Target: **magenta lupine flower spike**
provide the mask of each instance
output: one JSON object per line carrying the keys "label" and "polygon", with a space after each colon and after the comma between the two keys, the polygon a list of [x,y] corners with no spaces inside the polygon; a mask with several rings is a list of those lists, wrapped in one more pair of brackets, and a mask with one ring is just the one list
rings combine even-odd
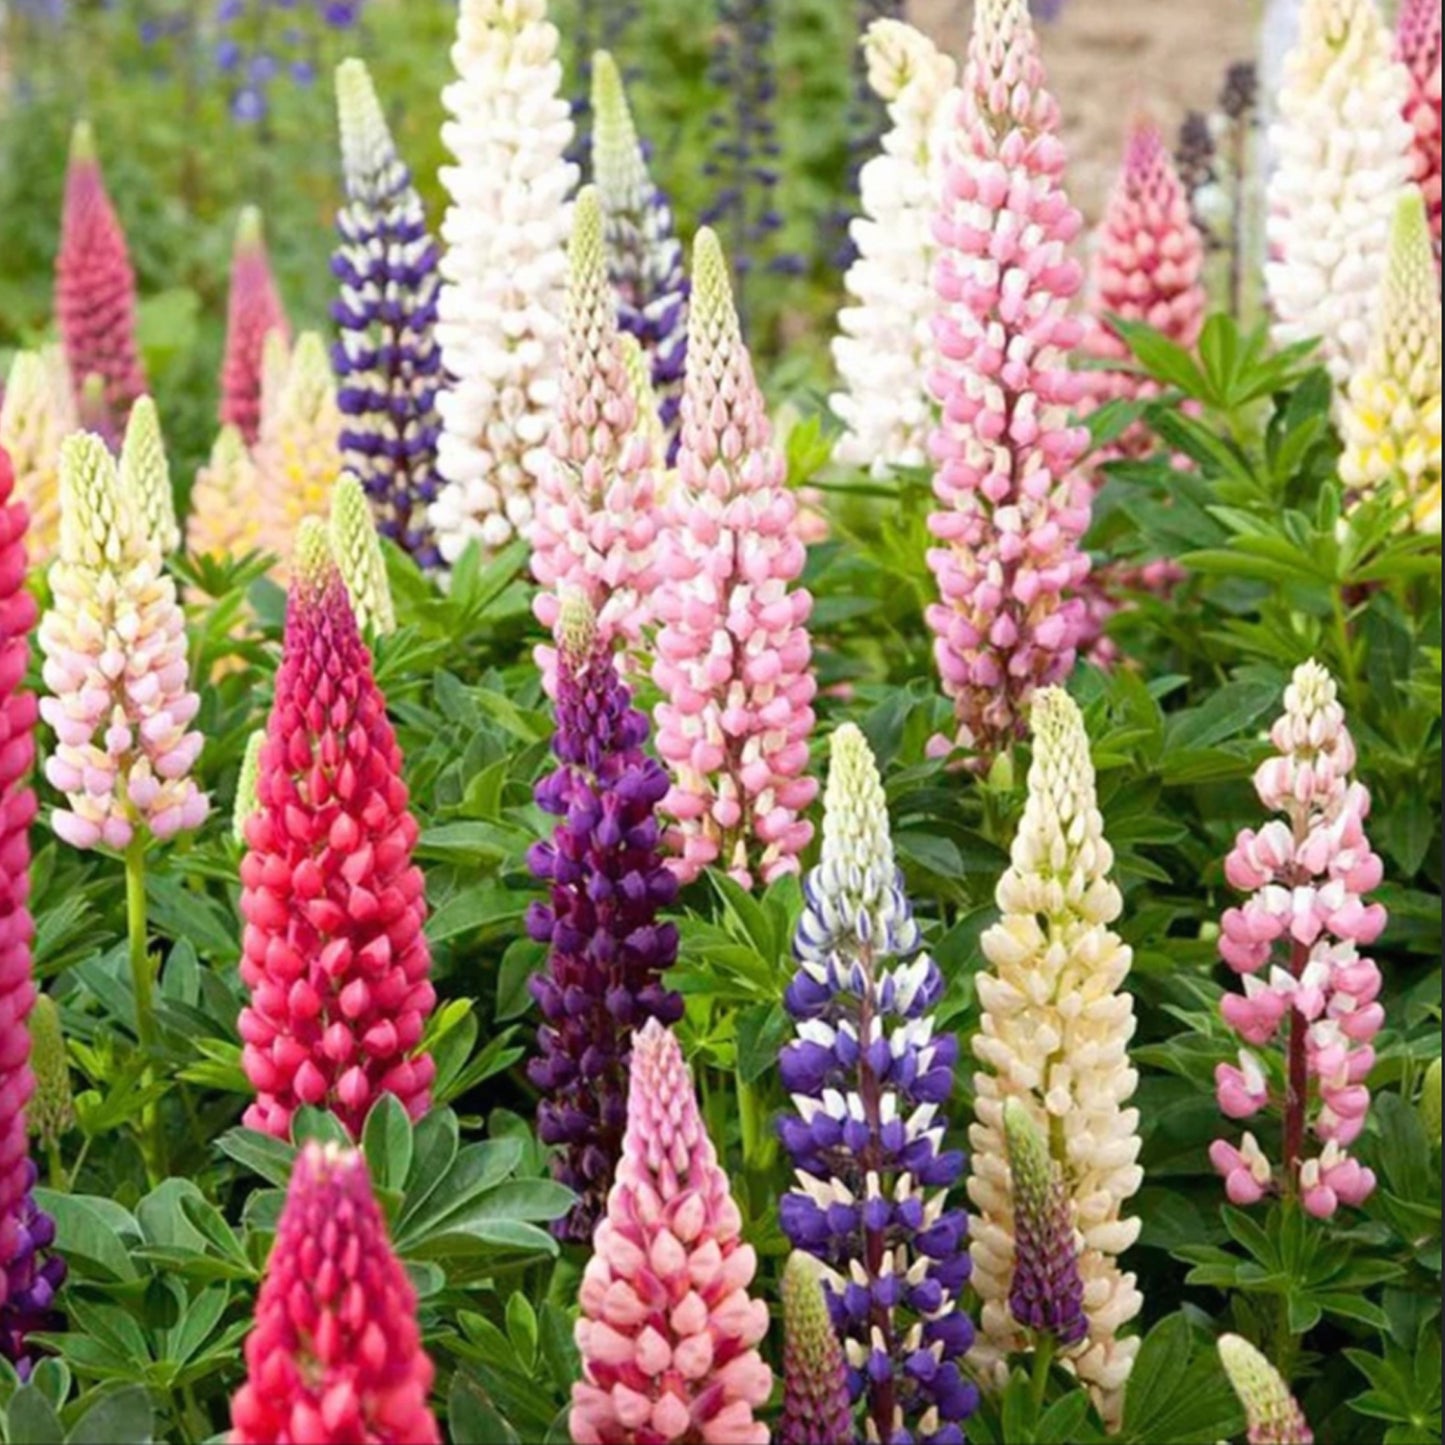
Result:
{"label": "magenta lupine flower spike", "polygon": [[580,1291],[581,1315],[574,1330],[584,1375],[574,1386],[569,1428],[575,1445],[647,1445],[651,1442],[692,1442],[696,1445],[766,1445],[770,1432],[753,1413],[767,1402],[773,1378],[757,1349],[769,1326],[767,1305],[747,1295],[756,1271],[756,1252],[741,1239],[741,1217],[702,1121],[692,1081],[674,1034],[652,1018],[633,1040],[626,1134],[606,1214],[597,1228]]}
{"label": "magenta lupine flower spike", "polygon": [[[1244,829],[1224,864],[1227,880],[1252,896],[1223,915],[1219,948],[1224,961],[1243,978],[1243,993],[1224,996],[1223,1018],[1249,1047],[1270,1045],[1284,1026],[1286,1055],[1284,1099],[1275,1098],[1261,1060],[1248,1048],[1241,1048],[1238,1065],[1219,1064],[1216,1079],[1220,1108],[1232,1119],[1249,1119],[1273,1103],[1283,1103],[1283,1182],[1317,1218],[1331,1217],[1340,1204],[1358,1205],[1374,1190],[1375,1176],[1345,1152],[1364,1127],[1370,1096],[1365,1084],[1375,1058],[1371,1042],[1383,1023],[1380,971],[1357,950],[1378,938],[1387,921],[1384,907],[1363,900],[1381,882],[1382,866],[1363,832],[1371,801],[1364,785],[1351,779],[1356,753],[1331,676],[1313,660],[1298,667],[1285,694],[1285,711],[1270,733],[1276,752],[1255,771],[1255,790],[1266,807],[1283,815],[1258,830]],[[1275,1181],[1254,1135],[1246,1133],[1239,1147],[1218,1139],[1209,1152],[1233,1203],[1246,1206],[1259,1200]],[[1306,1125],[1324,1147],[1305,1158]]]}
{"label": "magenta lupine flower spike", "polygon": [[248,1378],[231,1401],[231,1445],[272,1445],[284,1441],[339,1445],[365,1441],[377,1445],[439,1445],[441,1434],[427,1401],[435,1370],[421,1343],[415,1291],[389,1241],[363,1157],[357,1151],[311,1141],[298,1154],[256,1307],[255,1323],[244,1344]]}
{"label": "magenta lupine flower spike", "polygon": [[[548,463],[541,469],[529,537],[533,550],[532,569],[541,589],[533,604],[537,617],[549,631],[556,627],[564,594],[576,592],[591,605],[602,637],[627,649],[640,646],[654,583],[658,512],[655,495],[653,433],[639,424],[638,408],[620,346],[616,299],[607,272],[602,209],[596,188],[586,187],[574,207],[562,393],[552,433]],[[539,660],[550,683],[556,667],[552,649],[539,649]]]}
{"label": "magenta lupine flower spike", "polygon": [[220,382],[219,418],[222,425],[236,425],[248,447],[254,446],[260,431],[262,360],[267,335],[273,331],[289,344],[290,328],[272,271],[264,238],[262,215],[257,207],[245,207],[240,214],[234,244],[229,283],[227,327]]}
{"label": "magenta lupine flower spike", "polygon": [[25,585],[27,512],[15,495],[15,480],[8,454],[0,447],[0,1353],[27,1376],[26,1334],[55,1326],[49,1306],[66,1273],[63,1259],[48,1253],[55,1231],[54,1222],[36,1206],[32,1193],[37,1173],[28,1153],[27,1106],[34,1091],[28,1018],[36,997],[31,964],[32,921],[27,905],[29,886],[28,829],[36,814],[36,797],[27,782],[34,758],[35,698],[23,688],[36,605]]}
{"label": "magenta lupine flower spike", "polygon": [[323,521],[308,518],[298,536],[281,664],[256,779],[256,807],[243,825],[248,849],[241,866],[244,930],[241,975],[252,995],[239,1020],[243,1066],[258,1096],[243,1118],[248,1126],[285,1139],[295,1109],[304,1103],[331,1108],[356,1135],[379,1093],[393,1093],[414,1119],[428,1109],[435,1062],[417,1049],[434,1002],[424,921],[424,878],[411,857],[418,833],[401,775],[401,756]]}
{"label": "magenta lupine flower spike", "polygon": [[91,374],[102,378],[105,409],[115,428],[123,428],[133,401],[148,388],[136,341],[136,287],[124,233],[104,185],[90,125],[81,121],[74,130],[66,176],[60,247],[56,262],[55,309],[63,347],[77,397]]}
{"label": "magenta lupine flower spike", "polygon": [[1413,131],[1411,147],[1412,177],[1423,193],[1438,256],[1441,244],[1442,206],[1442,11],[1438,0],[1402,0],[1398,14],[1396,44],[1398,57],[1409,74],[1409,97],[1405,114]]}
{"label": "magenta lupine flower spike", "polygon": [[687,882],[715,861],[746,887],[798,869],[798,855],[811,838],[812,828],[800,815],[816,797],[817,783],[806,775],[815,683],[810,670],[810,593],[793,585],[802,573],[806,552],[797,532],[797,507],[740,332],[723,254],[715,235],[705,228],[696,236],[688,355],[674,523],[664,532],[654,606],[659,621],[653,678],[666,697],[657,707],[658,747],[674,778],[664,809],[676,818],[677,872]]}
{"label": "magenta lupine flower spike", "polygon": [[66,439],[60,455],[62,510],[58,555],[48,574],[53,601],[38,630],[47,696],[39,708],[56,735],[56,748],[46,764],[46,777],[67,799],[70,808],[54,810],[51,821],[57,835],[76,848],[127,848],[138,828],[161,840],[201,825],[209,804],[190,775],[202,746],[202,735],[190,727],[199,709],[199,696],[190,688],[185,624],[173,580],[165,573],[159,540],[148,531],[133,465],[123,474],[99,437],[82,432]]}
{"label": "magenta lupine flower spike", "polygon": [[781,1292],[785,1338],[783,1358],[783,1403],[776,1439],[777,1445],[851,1445],[855,1438],[844,1354],[833,1326],[816,1262],[807,1254],[796,1250],[789,1258],[783,1274]]}
{"label": "magenta lupine flower spike", "polygon": [[933,487],[941,507],[928,521],[938,544],[927,556],[942,596],[927,612],[944,689],[955,704],[959,743],[987,756],[1006,748],[1022,730],[1034,689],[1064,679],[1072,669],[1084,608],[1072,595],[1090,566],[1079,545],[1090,515],[1088,486],[1077,467],[1088,437],[1068,415],[1081,401],[1084,382],[1066,364],[1083,331],[1069,310],[1083,273],[1068,251],[1082,224],[1063,191],[1064,150],[1057,136],[1059,110],[1048,90],[1025,0],[979,0],[964,81],[956,159],[947,171],[943,210],[934,227],[941,249],[934,279],[944,306],[936,324],[941,359],[933,383],[944,414],[931,446],[938,465]]}
{"label": "magenta lupine flower spike", "polygon": [[1218,1340],[1217,1347],[1226,1374],[1246,1413],[1248,1445],[1313,1445],[1314,1435],[1301,1409],[1281,1375],[1258,1349],[1238,1335],[1224,1334]]}

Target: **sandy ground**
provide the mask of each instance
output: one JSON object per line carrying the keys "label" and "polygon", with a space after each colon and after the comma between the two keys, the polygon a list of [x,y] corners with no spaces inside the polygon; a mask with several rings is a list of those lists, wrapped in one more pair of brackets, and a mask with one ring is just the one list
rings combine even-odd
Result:
{"label": "sandy ground", "polygon": [[[1070,192],[1089,218],[1097,218],[1113,179],[1129,118],[1142,110],[1164,125],[1171,137],[1186,110],[1211,107],[1228,63],[1253,57],[1258,21],[1255,0],[1065,0],[1058,20],[1039,27],[1050,84],[1063,110],[1065,139],[1070,152]],[[973,7],[970,0],[908,0],[909,18],[962,61]]]}

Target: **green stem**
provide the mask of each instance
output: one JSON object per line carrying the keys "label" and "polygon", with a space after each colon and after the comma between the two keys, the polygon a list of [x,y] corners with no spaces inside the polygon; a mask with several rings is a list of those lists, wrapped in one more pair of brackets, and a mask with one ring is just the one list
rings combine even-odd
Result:
{"label": "green stem", "polygon": [[68,1188],[68,1181],[57,1139],[51,1138],[46,1145],[46,1153],[49,1185],[55,1192],[66,1192]]}
{"label": "green stem", "polygon": [[1052,1361],[1055,1351],[1055,1338],[1051,1332],[1042,1332],[1036,1339],[1031,1386],[1031,1394],[1035,1421],[1042,1410],[1047,1389]]}
{"label": "green stem", "polygon": [[[137,1038],[145,1064],[141,1087],[148,1089],[154,1078],[153,1056],[156,1044],[153,967],[148,944],[147,906],[145,879],[146,838],[139,834],[126,849],[125,858],[128,950],[134,998]],[[141,1147],[151,1185],[158,1184],[165,1176],[165,1144],[156,1105],[153,1100],[145,1104],[141,1117]]]}
{"label": "green stem", "polygon": [[1340,664],[1344,678],[1348,708],[1353,709],[1359,706],[1358,690],[1359,678],[1343,596],[1337,586],[1331,589],[1331,596],[1335,644],[1340,657]]}

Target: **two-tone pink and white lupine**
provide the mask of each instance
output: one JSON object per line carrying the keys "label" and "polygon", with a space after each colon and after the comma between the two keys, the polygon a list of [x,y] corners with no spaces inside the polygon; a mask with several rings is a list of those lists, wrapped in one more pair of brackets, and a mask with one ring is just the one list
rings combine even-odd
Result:
{"label": "two-tone pink and white lupine", "polygon": [[677,1039],[654,1018],[635,1035],[632,1046],[626,1134],[606,1212],[593,1237],[594,1253],[583,1276],[575,1335],[584,1375],[574,1386],[569,1424],[576,1445],[625,1445],[691,1440],[702,1445],[766,1445],[770,1432],[754,1414],[769,1398],[773,1376],[757,1350],[769,1325],[767,1304],[748,1295],[757,1267],[756,1252],[741,1237],[741,1217],[700,1114],[694,1088]]}
{"label": "two-tone pink and white lupine", "polygon": [[1403,117],[1410,85],[1406,70],[1394,60],[1392,42],[1375,0],[1304,0],[1296,44],[1286,57],[1277,120],[1269,134],[1276,165],[1269,181],[1267,235],[1271,252],[1265,275],[1276,343],[1282,346],[1318,337],[1323,361],[1339,388],[1366,359],[1396,197],[1410,176],[1410,127]]}
{"label": "two-tone pink and white lupine", "polygon": [[794,585],[804,569],[805,550],[796,530],[797,507],[741,334],[723,254],[714,232],[703,228],[695,239],[689,347],[682,410],[683,425],[672,514],[660,548],[654,610],[659,623],[653,678],[665,696],[656,709],[658,750],[674,780],[662,807],[674,820],[675,869],[685,882],[715,862],[746,887],[796,870],[813,828],[802,816],[818,790],[806,773],[816,685],[810,667],[810,593]]}
{"label": "two-tone pink and white lupine", "polygon": [[1084,607],[1072,594],[1087,575],[1090,563],[1078,544],[1091,518],[1088,484],[1077,466],[1089,439],[1069,415],[1083,397],[1083,378],[1068,368],[1068,356],[1083,336],[1070,304],[1082,285],[1082,269],[1068,252],[1083,223],[1063,191],[1064,150],[1058,138],[1059,108],[1048,91],[1026,0],[979,0],[943,207],[934,225],[941,252],[934,276],[942,303],[936,331],[941,360],[932,380],[944,414],[930,445],[937,464],[933,487],[940,507],[928,520],[938,544],[927,553],[942,599],[926,611],[944,689],[954,703],[959,742],[986,757],[1008,747],[1022,729],[1033,690],[1064,679],[1073,667]]}
{"label": "two-tone pink and white lupine", "polygon": [[[1234,1204],[1251,1205],[1280,1183],[1318,1217],[1331,1217],[1340,1204],[1358,1205],[1374,1190],[1374,1175],[1345,1152],[1363,1129],[1370,1099],[1366,1083],[1375,1058],[1371,1042],[1384,1021],[1380,970],[1358,950],[1377,940],[1387,921],[1384,907],[1364,901],[1384,872],[1363,831],[1371,802],[1365,785],[1351,779],[1356,754],[1331,675],[1312,659],[1296,669],[1284,697],[1285,710],[1269,734],[1277,752],[1256,769],[1254,787],[1265,807],[1283,815],[1258,830],[1243,829],[1224,865],[1229,884],[1251,894],[1243,905],[1223,914],[1219,947],[1222,958],[1242,979],[1244,992],[1225,994],[1221,1012],[1243,1043],[1236,1064],[1221,1063],[1215,1072],[1219,1105],[1231,1119],[1250,1119],[1274,1104],[1283,1106],[1283,1180],[1277,1182],[1252,1134],[1238,1147],[1220,1139],[1209,1152]],[[1254,1051],[1271,1045],[1284,1033],[1283,1086]],[[1306,1158],[1306,1129],[1324,1146]]]}
{"label": "two-tone pink and white lupine", "polygon": [[862,215],[848,227],[857,255],[843,280],[852,302],[839,310],[839,334],[831,345],[843,388],[830,398],[830,407],[846,428],[834,452],[838,461],[882,473],[890,467],[922,467],[928,463],[928,439],[938,422],[938,408],[926,379],[938,360],[933,321],[939,305],[932,278],[938,247],[932,228],[943,194],[947,143],[959,106],[956,63],[916,29],[898,20],[883,18],[870,24],[862,42],[869,87],[887,104],[890,127],[882,136],[882,151],[864,164],[859,175]]}
{"label": "two-tone pink and white lupine", "polygon": [[993,1371],[1027,1340],[1012,1306],[1018,1232],[1005,1115],[1011,1099],[1027,1110],[1059,1168],[1068,1220],[1075,1232],[1087,1333],[1061,1352],[1063,1363],[1086,1384],[1107,1420],[1116,1420],[1140,1341],[1119,1331],[1139,1313],[1143,1301],[1133,1276],[1116,1262],[1137,1238],[1141,1224],[1122,1210],[1142,1184],[1138,1109],[1126,1106],[1138,1083],[1127,1049],[1135,1028],[1132,997],[1125,987],[1132,952],[1110,926],[1123,910],[1121,893],[1109,876],[1113,858],[1098,807],[1087,733],[1078,707],[1064,691],[1052,687],[1035,694],[1030,715],[1034,741],[1027,802],[996,897],[1002,918],[980,940],[989,968],[976,977],[982,1015],[973,1048],[978,1061],[969,1194],[977,1210],[972,1229],[973,1286],[982,1300],[980,1341],[974,1350],[982,1366]]}
{"label": "two-tone pink and white lupine", "polygon": [[147,529],[139,501],[99,437],[81,432],[64,442],[60,464],[62,511],[59,553],[48,574],[53,601],[38,630],[48,696],[40,702],[41,713],[56,735],[56,748],[46,764],[46,778],[67,797],[69,807],[53,811],[52,824],[58,836],[75,847],[125,849],[140,832],[161,839],[201,825],[209,804],[190,775],[202,745],[202,734],[190,728],[200,704],[189,685],[186,632],[173,580],[165,574],[159,541]]}
{"label": "two-tone pink and white lupine", "polygon": [[1411,150],[1411,172],[1424,197],[1437,256],[1441,245],[1442,203],[1442,12],[1439,0],[1401,0],[1397,19],[1396,54],[1409,73],[1410,87],[1405,114],[1413,135]]}
{"label": "two-tone pink and white lupine", "polygon": [[[541,587],[532,607],[549,632],[555,629],[564,597],[571,592],[584,596],[594,612],[600,635],[627,648],[637,648],[649,617],[659,519],[655,493],[653,428],[642,425],[620,343],[616,300],[607,269],[603,213],[598,191],[589,185],[577,197],[570,251],[570,279],[562,393],[552,434],[549,460],[538,480],[534,517],[529,529],[533,574]],[[556,662],[553,648],[539,648],[539,661],[550,682]]]}
{"label": "two-tone pink and white lupine", "polygon": [[40,350],[17,353],[11,365],[0,408],[0,447],[8,453],[13,467],[16,490],[28,513],[27,549],[30,567],[43,566],[52,558],[58,539],[60,513],[58,471],[60,448],[65,437],[78,428],[78,415],[67,365],[59,347],[51,346]]}
{"label": "two-tone pink and white lupine", "polygon": [[443,127],[443,141],[459,162],[440,171],[451,201],[441,227],[443,281],[436,334],[450,383],[437,398],[443,426],[437,462],[445,483],[428,513],[444,563],[452,565],[472,538],[493,549],[526,532],[558,400],[564,329],[569,194],[576,182],[577,168],[564,158],[574,136],[557,56],[558,33],[547,17],[546,0],[462,0],[452,59],[459,76],[442,93],[451,118]]}

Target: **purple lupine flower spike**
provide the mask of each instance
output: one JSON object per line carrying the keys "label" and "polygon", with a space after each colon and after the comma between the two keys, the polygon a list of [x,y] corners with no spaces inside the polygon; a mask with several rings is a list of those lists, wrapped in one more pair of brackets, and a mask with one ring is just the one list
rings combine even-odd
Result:
{"label": "purple lupine flower spike", "polygon": [[840,1341],[834,1331],[816,1262],[808,1255],[796,1250],[789,1258],[782,1277],[781,1296],[785,1334],[783,1358],[783,1398],[781,1415],[773,1437],[778,1445],[851,1445],[855,1437],[845,1363]]}
{"label": "purple lupine flower spike", "polygon": [[561,819],[550,841],[534,845],[527,860],[534,875],[551,886],[548,902],[534,904],[526,920],[531,937],[550,946],[547,964],[530,985],[545,1021],[538,1033],[539,1055],[528,1064],[529,1079],[545,1094],[538,1111],[539,1136],[560,1149],[553,1167],[558,1178],[580,1196],[572,1211],[554,1226],[559,1237],[586,1241],[604,1210],[626,1126],[628,1058],[632,1035],[651,1017],[669,1025],[682,1016],[682,999],[660,981],[677,956],[677,929],[657,916],[676,896],[677,882],[663,863],[656,807],[668,790],[667,774],[643,749],[649,725],[618,676],[610,646],[600,638],[590,605],[574,594],[565,601],[558,626],[555,754],[560,766],[535,787],[538,806]]}
{"label": "purple lupine flower spike", "polygon": [[380,531],[413,555],[422,567],[435,567],[441,560],[425,514],[440,485],[436,459],[440,422],[435,402],[442,378],[441,355],[434,337],[439,286],[438,251],[408,169],[398,156],[364,63],[348,59],[338,67],[336,80],[347,203],[336,218],[340,242],[332,262],[341,293],[332,310],[340,332],[332,358],[339,379],[338,402],[343,414],[341,441],[344,463],[363,483]]}
{"label": "purple lupine flower spike", "polygon": [[795,1164],[797,1183],[781,1203],[781,1226],[794,1245],[821,1260],[834,1327],[844,1341],[851,1395],[863,1404],[871,1439],[930,1445],[963,1445],[963,1422],[977,1404],[977,1392],[959,1368],[975,1332],[958,1299],[970,1274],[967,1215],[948,1200],[964,1169],[963,1152],[944,1147],[944,1115],[958,1053],[956,1038],[936,1032],[932,1012],[944,988],[938,967],[919,948],[919,934],[895,867],[881,780],[862,733],[849,723],[835,733],[825,803],[822,860],[804,882],[805,908],[793,944],[799,966],[784,1001],[797,1023],[796,1038],[783,1049],[779,1069],[796,1111],[782,1116],[779,1133]]}
{"label": "purple lupine flower spike", "polygon": [[32,1194],[38,1175],[33,1161],[27,1160],[23,1168],[28,1184],[14,1219],[14,1252],[3,1271],[4,1296],[0,1303],[0,1353],[14,1365],[21,1379],[28,1379],[32,1363],[27,1337],[35,1332],[54,1331],[63,1327],[63,1318],[53,1304],[68,1271],[65,1259],[52,1251],[56,1230],[53,1218],[39,1207]]}

